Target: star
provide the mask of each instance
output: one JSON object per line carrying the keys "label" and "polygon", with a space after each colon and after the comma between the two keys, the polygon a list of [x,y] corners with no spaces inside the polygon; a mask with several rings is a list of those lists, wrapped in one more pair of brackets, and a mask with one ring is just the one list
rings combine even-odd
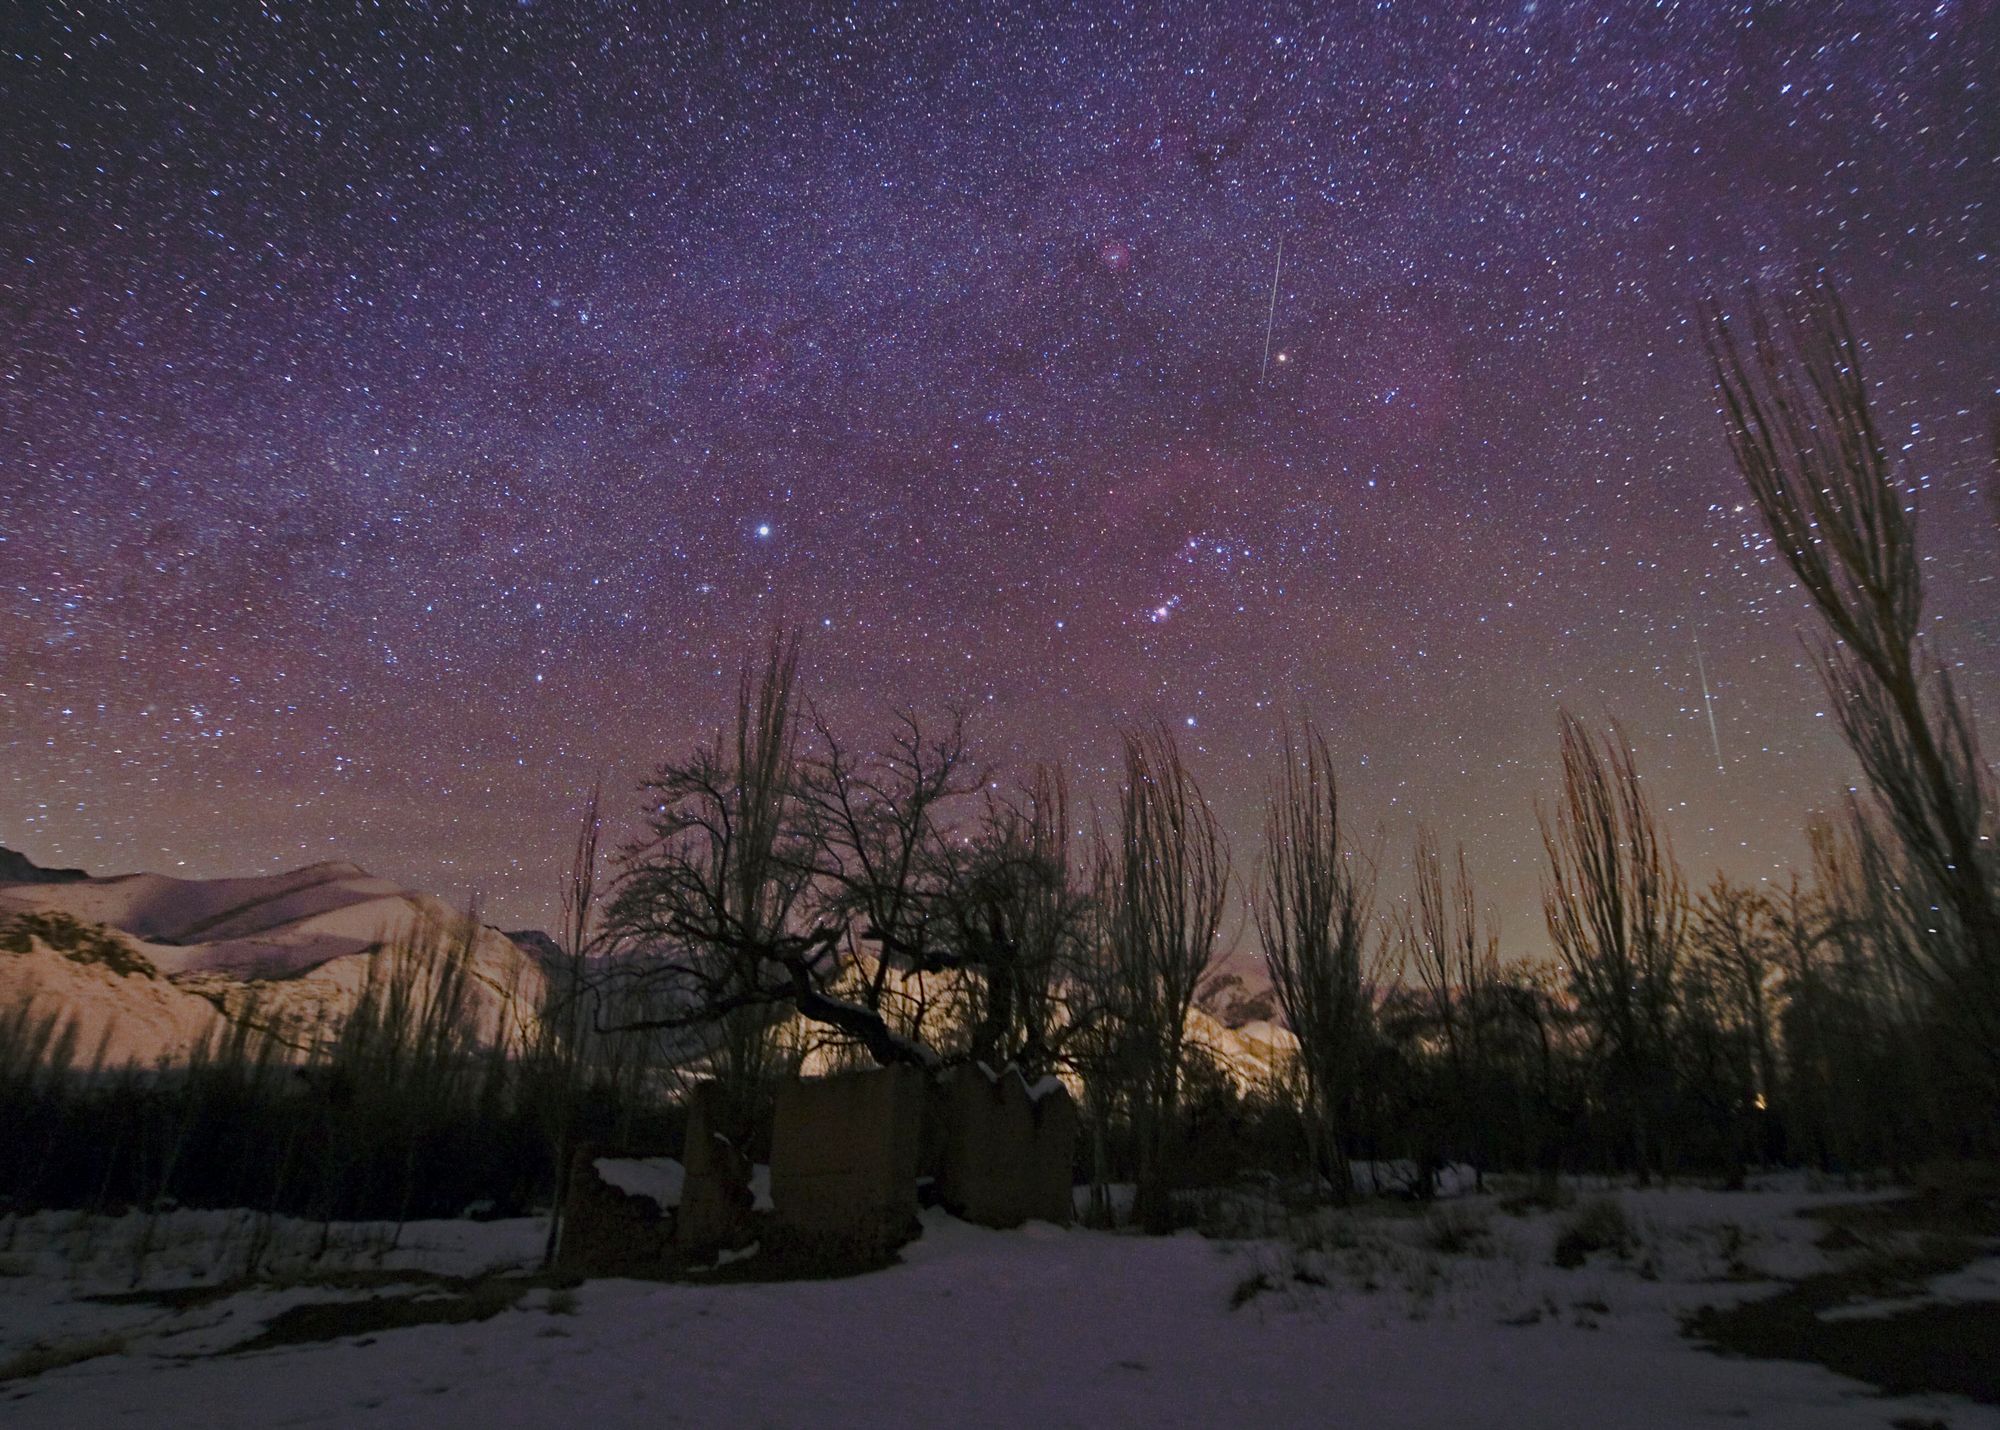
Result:
{"label": "star", "polygon": [[[1810,865],[1803,811],[1832,805],[1848,761],[1797,637],[1810,618],[1731,470],[1688,301],[1824,263],[1849,285],[1889,449],[1923,480],[1927,623],[1981,709],[2000,703],[1983,467],[2000,328],[1985,96],[2000,59],[1991,7],[1820,4],[1751,27],[1691,0],[1612,26],[1552,5],[1499,25],[1463,6],[1383,5],[1362,25],[1276,24],[1244,7],[1154,29],[1077,0],[1013,27],[949,0],[835,24],[775,6],[416,8],[377,28],[314,6],[271,19],[114,0],[94,8],[88,44],[52,20],[10,40],[0,296],[12,316],[0,376],[0,839],[48,862],[239,873],[328,847],[414,887],[481,889],[495,919],[545,926],[577,784],[599,767],[631,779],[711,734],[768,631],[803,627],[801,678],[858,749],[884,736],[884,711],[964,708],[1003,780],[1041,758],[1069,766],[1079,806],[1110,800],[1117,728],[1158,719],[1201,734],[1196,770],[1234,840],[1255,843],[1281,715],[1308,708],[1337,729],[1344,802],[1396,843],[1421,819],[1467,851],[1522,955],[1541,947],[1534,807],[1553,779],[1558,704],[1627,720],[1686,866],[1751,878]],[[1685,623],[1698,618],[1720,742],[1741,778],[1719,784]]]}

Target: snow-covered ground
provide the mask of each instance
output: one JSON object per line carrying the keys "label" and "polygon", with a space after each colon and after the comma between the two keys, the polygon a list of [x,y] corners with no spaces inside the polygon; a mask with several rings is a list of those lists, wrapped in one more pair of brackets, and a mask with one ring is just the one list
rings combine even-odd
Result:
{"label": "snow-covered ground", "polygon": [[[308,1261],[318,1230],[223,1212],[106,1222],[43,1214],[0,1229],[0,1363],[27,1350],[103,1354],[0,1385],[0,1421],[12,1430],[109,1425],[300,1426],[1204,1425],[1347,1425],[1371,1427],[1682,1426],[1885,1427],[1897,1421],[2000,1428],[2000,1411],[1949,1399],[1891,1400],[1815,1366],[1717,1357],[1679,1334],[1680,1311],[1773,1291],[1773,1280],[1827,1268],[1802,1207],[1839,1198],[1790,1186],[1761,1192],[1612,1191],[1636,1239],[1626,1258],[1599,1252],[1575,1270],[1552,1265],[1553,1241],[1574,1211],[1511,1217],[1479,1197],[1427,1214],[1403,1210],[1324,1218],[1285,1237],[1153,1239],[1041,1226],[996,1233],[926,1213],[924,1234],[891,1269],[847,1280],[711,1285],[592,1280],[572,1293],[536,1287],[486,1321],[409,1328],[229,1355],[287,1307],[424,1291],[415,1272],[464,1277],[534,1262],[543,1229],[535,1220],[345,1229],[328,1256]],[[84,1299],[141,1287],[167,1288],[230,1276],[261,1239],[269,1285],[181,1305]],[[2000,1264],[1988,1259],[1950,1277],[1939,1294],[1984,1299],[2000,1294]]]}

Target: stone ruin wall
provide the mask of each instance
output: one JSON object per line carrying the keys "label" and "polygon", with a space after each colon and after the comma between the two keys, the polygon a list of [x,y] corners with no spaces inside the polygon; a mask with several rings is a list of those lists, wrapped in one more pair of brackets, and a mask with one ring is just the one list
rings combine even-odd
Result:
{"label": "stone ruin wall", "polygon": [[1073,1217],[1073,1164],[1078,1122],[1075,1105],[1067,1090],[1051,1079],[1031,1089],[1018,1069],[1011,1067],[997,1075],[978,1065],[954,1069],[935,1103],[942,1115],[941,1159],[937,1168],[939,1198],[945,1207],[966,1220],[992,1227],[1013,1227],[1033,1218],[1066,1225]]}

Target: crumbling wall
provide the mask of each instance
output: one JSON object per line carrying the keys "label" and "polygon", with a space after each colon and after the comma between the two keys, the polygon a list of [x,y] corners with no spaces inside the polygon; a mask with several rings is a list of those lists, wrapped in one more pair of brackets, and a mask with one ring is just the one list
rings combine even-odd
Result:
{"label": "crumbling wall", "polygon": [[1017,1067],[996,1075],[976,1064],[954,1070],[944,1088],[940,1104],[945,1123],[938,1174],[939,1199],[946,1208],[967,1220],[994,1227],[1013,1227],[1033,1218],[1066,1225],[1073,1217],[1073,1164],[1078,1123],[1074,1101],[1058,1081],[1047,1079],[1031,1089]]}
{"label": "crumbling wall", "polygon": [[653,1276],[668,1274],[674,1266],[672,1223],[651,1198],[629,1194],[601,1179],[595,1164],[602,1150],[585,1145],[576,1148],[558,1248],[557,1263],[559,1270],[582,1276]]}
{"label": "crumbling wall", "polygon": [[771,1167],[774,1235],[786,1246],[837,1257],[872,1259],[894,1249],[916,1232],[916,1191],[925,1088],[921,1071],[901,1066],[846,1073],[824,1078],[787,1080],[778,1092]]}
{"label": "crumbling wall", "polygon": [[686,1174],[675,1222],[675,1244],[687,1258],[706,1258],[720,1251],[738,1249],[755,1239],[750,1160],[721,1130],[722,1093],[717,1083],[703,1083],[692,1090],[682,1161]]}

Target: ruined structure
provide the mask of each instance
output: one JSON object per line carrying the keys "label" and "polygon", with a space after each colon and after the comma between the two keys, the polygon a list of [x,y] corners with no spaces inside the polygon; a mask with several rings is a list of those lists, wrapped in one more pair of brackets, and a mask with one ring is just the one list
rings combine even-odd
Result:
{"label": "ruined structure", "polygon": [[783,1083],[778,1092],[771,1170],[772,1209],[767,1218],[754,1209],[749,1158],[720,1130],[728,1113],[721,1089],[711,1084],[694,1089],[681,1164],[640,1161],[680,1177],[659,1187],[658,1196],[679,1206],[665,1213],[651,1196],[631,1195],[611,1183],[597,1166],[602,1149],[581,1148],[576,1158],[558,1261],[564,1270],[583,1275],[670,1276],[761,1240],[780,1255],[834,1266],[876,1264],[917,1233],[919,1178],[930,1177],[940,1205],[968,1221],[1004,1229],[1034,1218],[1064,1224],[1072,1219],[1072,1166],[1079,1119],[1070,1094],[1052,1077],[1031,1086],[1016,1068],[996,1074],[978,1065],[955,1069],[935,1084],[914,1067],[881,1068]]}
{"label": "ruined structure", "polygon": [[824,1256],[870,1260],[887,1254],[914,1234],[925,1089],[924,1075],[913,1067],[891,1067],[783,1083],[778,1093],[771,1171],[774,1238],[784,1247]]}
{"label": "ruined structure", "polygon": [[655,1276],[667,1274],[674,1264],[672,1222],[651,1198],[626,1193],[601,1178],[595,1165],[601,1149],[581,1145],[575,1153],[557,1259],[558,1269],[581,1276]]}
{"label": "ruined structure", "polygon": [[693,1089],[683,1151],[685,1178],[675,1222],[674,1244],[685,1257],[706,1259],[721,1251],[739,1249],[756,1239],[751,1182],[752,1167],[748,1156],[723,1133],[721,1088],[711,1081]]}
{"label": "ruined structure", "polygon": [[946,1208],[966,1220],[991,1227],[1012,1227],[1034,1218],[1066,1225],[1073,1217],[1072,1171],[1078,1118],[1073,1100],[1059,1081],[1050,1077],[1031,1087],[1015,1066],[997,1075],[979,1064],[955,1069],[943,1085],[935,1102],[942,1124],[936,1176],[939,1199]]}

